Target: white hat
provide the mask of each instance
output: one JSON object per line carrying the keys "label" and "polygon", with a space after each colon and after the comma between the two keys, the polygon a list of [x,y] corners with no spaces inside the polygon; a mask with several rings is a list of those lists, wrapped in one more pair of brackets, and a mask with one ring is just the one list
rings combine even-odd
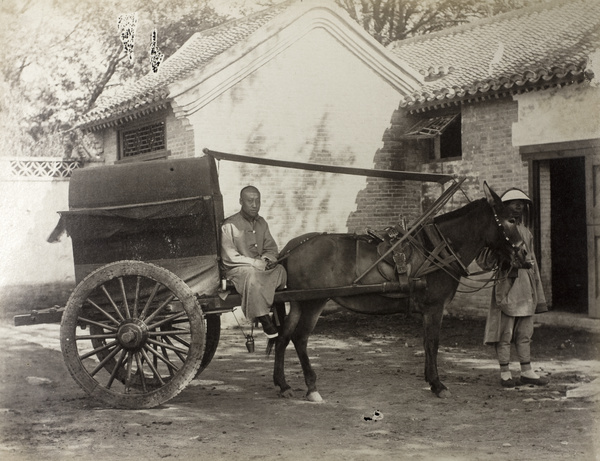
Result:
{"label": "white hat", "polygon": [[514,200],[524,200],[530,202],[531,202],[531,200],[524,192],[519,189],[515,188],[514,188],[507,190],[501,197],[502,202],[506,202]]}

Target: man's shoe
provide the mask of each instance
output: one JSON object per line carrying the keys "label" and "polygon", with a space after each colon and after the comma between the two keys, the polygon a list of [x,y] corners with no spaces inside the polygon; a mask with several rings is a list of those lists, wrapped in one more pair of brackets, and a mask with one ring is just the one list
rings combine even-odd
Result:
{"label": "man's shoe", "polygon": [[523,384],[528,384],[540,386],[544,386],[548,384],[549,384],[549,379],[544,377],[532,378],[530,378],[523,376],[520,377],[520,382]]}
{"label": "man's shoe", "polygon": [[506,380],[502,379],[500,381],[501,386],[507,388],[514,388],[516,385],[516,383],[514,379],[511,378]]}
{"label": "man's shoe", "polygon": [[258,317],[258,319],[261,322],[265,335],[270,339],[276,338],[278,335],[278,331],[274,324],[273,323],[270,316],[269,315]]}

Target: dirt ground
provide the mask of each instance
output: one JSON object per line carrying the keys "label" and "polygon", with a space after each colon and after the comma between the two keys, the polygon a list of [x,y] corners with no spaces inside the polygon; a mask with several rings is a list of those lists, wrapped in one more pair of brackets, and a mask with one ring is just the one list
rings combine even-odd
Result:
{"label": "dirt ground", "polygon": [[[540,325],[536,328],[532,349],[535,368],[551,378],[550,386],[501,389],[492,349],[482,345],[483,320],[448,316],[444,320],[439,361],[441,378],[453,393],[450,399],[435,398],[424,382],[420,322],[403,316],[370,317],[338,312],[322,317],[310,344],[310,353],[319,378],[319,389],[326,402],[317,405],[304,400],[305,386],[293,347],[288,348],[286,376],[295,390],[295,399],[280,399],[272,383],[272,359],[262,354],[266,340],[257,335],[256,353],[248,354],[239,328],[223,329],[218,351],[205,372],[174,399],[152,410],[113,410],[88,398],[69,376],[60,353],[58,325],[13,328],[8,321],[0,326],[0,457],[4,460],[153,460],[166,459],[199,460],[361,460],[375,458],[386,460],[600,460],[599,425],[600,338],[598,334]],[[376,410],[382,419],[373,419]]]}

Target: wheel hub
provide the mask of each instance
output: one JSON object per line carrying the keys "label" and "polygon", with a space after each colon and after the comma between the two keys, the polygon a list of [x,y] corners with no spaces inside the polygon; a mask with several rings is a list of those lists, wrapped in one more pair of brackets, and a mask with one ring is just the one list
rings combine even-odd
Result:
{"label": "wheel hub", "polygon": [[145,324],[138,319],[126,319],[119,327],[117,334],[117,339],[124,348],[128,350],[135,350],[141,348],[145,343],[148,337],[148,330]]}

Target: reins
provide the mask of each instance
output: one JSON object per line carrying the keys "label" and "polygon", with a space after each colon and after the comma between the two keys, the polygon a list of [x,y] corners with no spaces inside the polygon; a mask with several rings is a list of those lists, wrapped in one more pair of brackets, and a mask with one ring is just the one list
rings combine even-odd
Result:
{"label": "reins", "polygon": [[[491,283],[493,287],[506,277],[500,278],[498,270],[488,271],[484,270],[471,273],[461,260],[459,255],[433,221],[429,224],[426,224],[427,219],[445,205],[450,198],[459,189],[470,203],[471,201],[462,187],[463,180],[455,183],[438,199],[437,203],[410,228],[403,236],[391,243],[390,248],[382,255],[366,270],[354,280],[352,284],[357,284],[363,277],[381,262],[399,246],[402,242],[407,241],[422,255],[423,261],[411,278],[418,279],[430,273],[441,270],[458,283],[470,290],[455,290],[461,293],[474,293],[487,288]],[[293,252],[312,239],[327,234],[327,232],[310,234],[287,251],[277,259],[276,263],[280,263],[289,257]],[[515,251],[520,247],[511,241],[498,217],[495,209],[492,205],[494,219],[502,235]],[[433,250],[427,250],[421,242],[414,237],[421,231],[425,231],[434,246]],[[489,272],[493,272],[489,278],[481,280],[472,278]],[[433,233],[425,230],[427,226],[435,230],[438,238],[437,244],[434,240]],[[465,283],[465,279],[479,284],[476,286]],[[458,270],[452,268],[453,262],[459,266]],[[446,257],[440,256],[446,251]]]}
{"label": "reins", "polygon": [[327,235],[327,232],[323,232],[319,233],[316,233],[308,235],[305,239],[301,240],[297,245],[292,248],[288,249],[284,255],[279,257],[276,261],[275,263],[278,264],[280,263],[289,257],[293,251],[294,251],[309,241],[319,236],[326,235]]}
{"label": "reins", "polygon": [[[449,270],[450,265],[440,260],[428,250],[424,248],[423,244],[413,237],[410,242],[415,249],[420,252],[423,258],[431,263],[436,269],[431,269],[431,265],[425,273],[417,273],[416,278],[419,278],[429,273],[439,270],[443,271],[460,285],[472,289],[470,290],[461,290],[457,289],[457,292],[464,293],[474,293],[486,288],[491,284],[494,286],[508,277],[498,277],[498,271],[494,270],[483,270],[475,272],[469,272],[461,261],[459,256],[453,249],[447,240],[444,237],[444,241],[449,251],[456,260],[465,270],[463,271],[464,275],[458,275],[453,271]],[[492,274],[489,278],[481,280],[475,279],[472,277],[489,273],[492,272]],[[483,285],[472,285],[468,284],[463,280],[467,280],[474,282],[483,283]],[[441,238],[443,238],[443,234],[435,226]]]}

